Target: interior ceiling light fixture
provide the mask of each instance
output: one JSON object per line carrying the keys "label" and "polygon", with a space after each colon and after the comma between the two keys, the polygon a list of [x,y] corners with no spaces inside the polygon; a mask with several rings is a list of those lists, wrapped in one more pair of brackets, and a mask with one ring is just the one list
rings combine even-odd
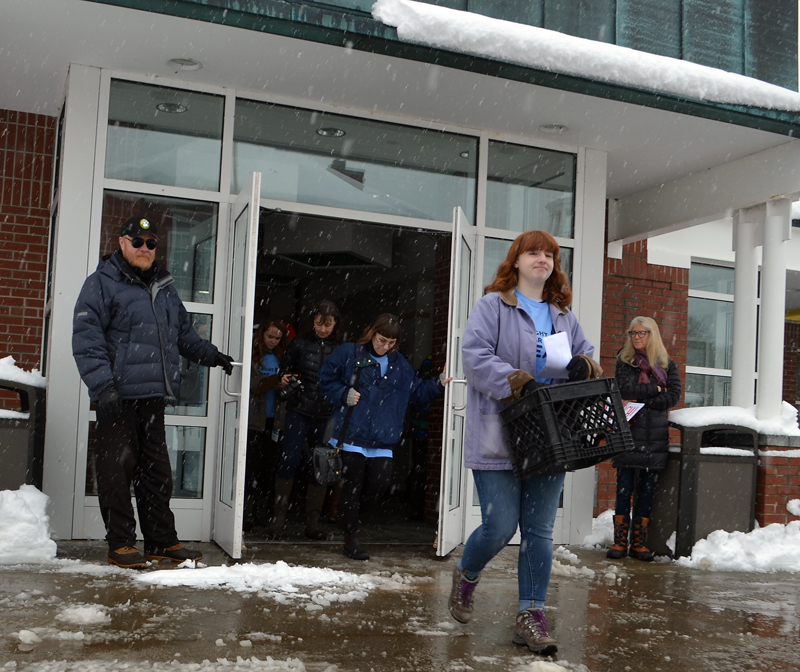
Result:
{"label": "interior ceiling light fixture", "polygon": [[469,151],[461,151],[459,155],[461,158],[468,159],[470,155]]}
{"label": "interior ceiling light fixture", "polygon": [[200,69],[203,67],[200,62],[190,58],[173,58],[168,61],[168,64],[182,71],[195,71]]}
{"label": "interior ceiling light fixture", "polygon": [[156,106],[158,110],[166,113],[173,114],[180,114],[184,113],[189,109],[181,103],[171,102],[162,102]]}
{"label": "interior ceiling light fixture", "polygon": [[342,137],[346,135],[345,131],[341,129],[333,127],[324,127],[316,130],[317,134],[324,137]]}
{"label": "interior ceiling light fixture", "polygon": [[565,132],[570,129],[566,125],[552,123],[554,124],[546,124],[538,126],[537,130],[540,132],[552,134],[560,134]]}

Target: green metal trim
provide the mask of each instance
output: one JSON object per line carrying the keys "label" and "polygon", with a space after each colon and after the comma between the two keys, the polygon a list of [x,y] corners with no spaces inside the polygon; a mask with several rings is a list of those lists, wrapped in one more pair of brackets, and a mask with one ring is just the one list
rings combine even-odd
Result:
{"label": "green metal trim", "polygon": [[395,30],[360,12],[345,12],[315,4],[298,4],[276,0],[86,0],[92,2],[251,30],[451,68],[574,93],[688,115],[793,137],[800,137],[800,114],[769,109],[707,102],[550,72],[400,41]]}

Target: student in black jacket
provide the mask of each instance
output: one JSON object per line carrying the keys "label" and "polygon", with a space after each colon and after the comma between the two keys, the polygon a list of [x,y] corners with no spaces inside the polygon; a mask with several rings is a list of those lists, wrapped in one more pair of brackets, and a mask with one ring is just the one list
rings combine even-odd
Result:
{"label": "student in black jacket", "polygon": [[[286,412],[283,441],[277,469],[275,492],[274,515],[268,532],[272,538],[280,538],[283,533],[294,478],[306,447],[321,443],[324,439],[325,431],[333,409],[325,400],[318,387],[317,374],[323,363],[340,344],[338,329],[340,315],[337,307],[332,301],[324,300],[317,303],[312,312],[313,327],[310,332],[293,340],[280,362],[281,383],[284,388],[283,395],[286,400]],[[313,481],[313,476],[307,487],[305,535],[316,540],[324,540],[327,536],[320,525],[319,520],[327,489]]]}
{"label": "student in black jacket", "polygon": [[676,364],[669,358],[656,323],[652,318],[639,316],[633,319],[630,325],[626,342],[618,355],[616,378],[622,399],[644,403],[644,407],[631,419],[631,431],[635,447],[633,451],[617,455],[611,463],[617,468],[617,490],[614,521],[614,544],[607,554],[608,558],[619,559],[628,554],[628,534],[631,521],[631,497],[636,485],[636,495],[633,516],[633,529],[630,551],[630,556],[648,562],[655,556],[647,547],[646,542],[651,515],[653,496],[659,472],[667,466],[669,439],[668,411],[680,401],[682,388]]}

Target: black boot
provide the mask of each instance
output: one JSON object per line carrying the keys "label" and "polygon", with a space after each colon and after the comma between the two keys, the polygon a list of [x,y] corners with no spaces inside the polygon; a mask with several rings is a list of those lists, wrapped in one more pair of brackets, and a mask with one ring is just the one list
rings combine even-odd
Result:
{"label": "black boot", "polygon": [[647,546],[647,537],[650,520],[649,518],[638,517],[634,520],[633,533],[633,538],[630,549],[630,556],[637,559],[648,562],[653,560],[655,555]]}
{"label": "black boot", "polygon": [[360,545],[357,534],[353,534],[351,535],[345,535],[345,545],[343,549],[343,554],[348,557],[353,559],[365,561],[370,559],[370,554],[362,547]]}
{"label": "black boot", "polygon": [[613,559],[620,559],[625,557],[628,553],[630,518],[628,515],[614,515],[613,519],[614,529],[614,543],[607,553],[607,557]]}
{"label": "black boot", "polygon": [[327,534],[320,524],[320,517],[323,504],[327,491],[327,486],[323,486],[309,483],[307,487],[305,521],[306,519],[305,536],[311,539],[319,541],[323,541],[327,539]]}

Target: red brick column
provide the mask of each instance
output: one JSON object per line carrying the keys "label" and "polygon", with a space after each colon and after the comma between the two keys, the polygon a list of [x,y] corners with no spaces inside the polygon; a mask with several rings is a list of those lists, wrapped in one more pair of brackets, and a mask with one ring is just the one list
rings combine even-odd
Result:
{"label": "red brick column", "polygon": [[[786,506],[791,499],[800,499],[800,457],[789,457],[788,455],[799,453],[798,449],[790,449],[765,446],[761,451],[769,451],[772,455],[760,455],[757,479],[756,506],[756,519],[761,527],[774,523],[786,524],[793,520],[798,520],[798,516],[793,516],[787,511]],[[787,456],[776,455],[776,453],[785,452]]]}
{"label": "red brick column", "polygon": [[56,118],[0,109],[0,357],[13,356],[19,366],[25,369],[40,368],[50,220],[50,208],[56,126]]}
{"label": "red brick column", "polygon": [[[688,269],[647,264],[647,241],[641,241],[624,246],[622,259],[605,259],[605,266],[601,342],[599,350],[600,362],[609,378],[614,375],[616,364],[616,355],[625,342],[625,333],[632,318],[641,315],[651,317],[657,322],[665,345],[670,356],[677,364],[681,378],[685,381],[688,311]],[[616,472],[608,461],[598,465],[597,499],[594,510],[594,515],[614,506],[616,491]]]}

